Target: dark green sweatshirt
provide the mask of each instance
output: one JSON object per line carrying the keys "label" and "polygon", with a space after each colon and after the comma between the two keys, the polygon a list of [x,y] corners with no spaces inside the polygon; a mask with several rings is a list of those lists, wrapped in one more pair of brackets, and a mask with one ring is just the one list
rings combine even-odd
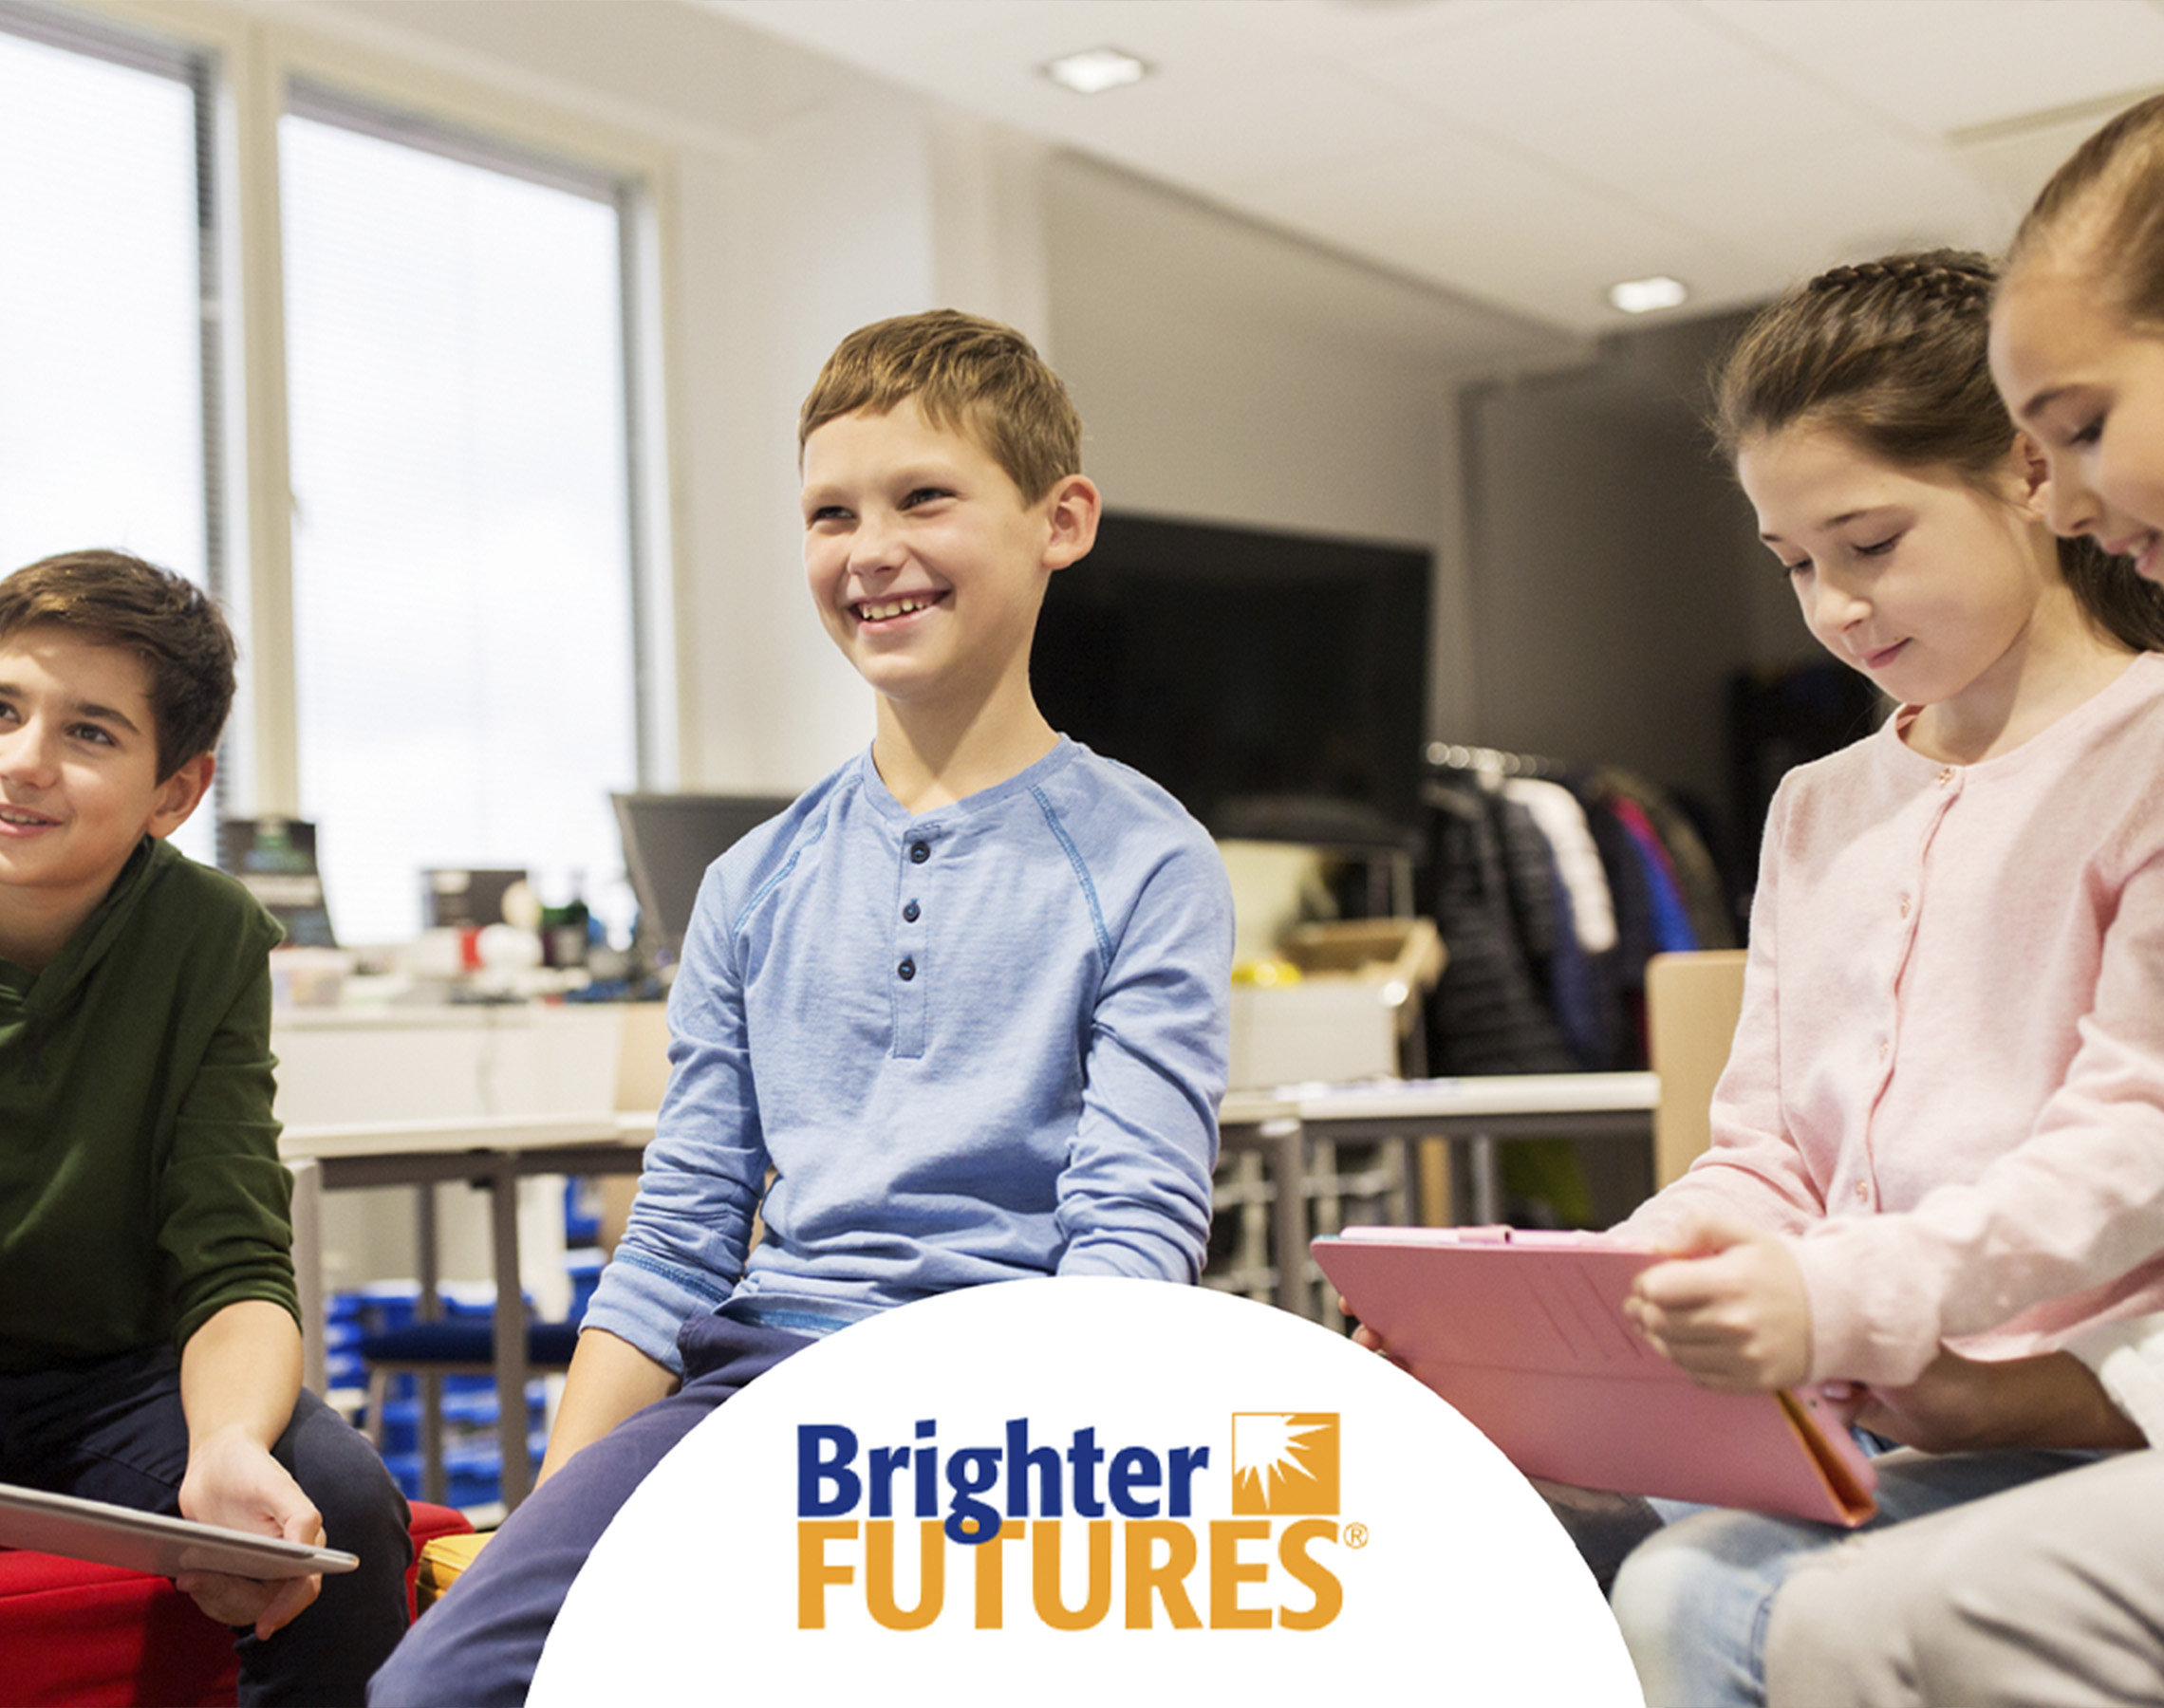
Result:
{"label": "dark green sweatshirt", "polygon": [[103,900],[38,975],[0,959],[0,1372],[43,1369],[168,1342],[177,1346],[221,1308],[243,1299],[269,1299],[298,1314],[290,1254],[289,1178],[277,1158],[268,956],[279,927],[237,882],[146,838]]}

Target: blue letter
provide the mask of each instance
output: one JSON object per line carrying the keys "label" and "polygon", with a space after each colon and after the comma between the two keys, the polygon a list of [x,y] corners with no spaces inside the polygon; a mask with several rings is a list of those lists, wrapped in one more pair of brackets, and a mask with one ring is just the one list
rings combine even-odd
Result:
{"label": "blue letter", "polygon": [[[844,1425],[799,1425],[798,1491],[799,1517],[819,1518],[839,1516],[855,1509],[862,1494],[857,1474],[847,1468],[857,1454],[857,1438]],[[821,1486],[831,1482],[835,1492],[830,1498],[821,1496]]]}
{"label": "blue letter", "polygon": [[980,1545],[998,1536],[1002,1520],[995,1508],[974,1497],[991,1490],[1000,1472],[1000,1451],[995,1447],[967,1448],[952,1455],[946,1465],[946,1478],[953,1494],[944,1527],[946,1536],[955,1543],[972,1546]]}

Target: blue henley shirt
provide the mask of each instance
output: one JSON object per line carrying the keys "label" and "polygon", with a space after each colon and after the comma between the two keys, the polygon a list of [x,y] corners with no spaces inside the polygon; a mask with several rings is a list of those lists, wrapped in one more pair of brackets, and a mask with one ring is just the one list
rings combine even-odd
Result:
{"label": "blue henley shirt", "polygon": [[[628,1227],[585,1319],[680,1371],[675,1334],[687,1318],[718,1309],[813,1333],[954,1287],[1055,1273],[1195,1280],[1202,1267],[1226,1063],[1232,912],[1222,862],[1200,825],[1147,777],[1064,737],[1048,756],[998,786],[914,818],[888,792],[866,752],[716,861],[704,879],[670,1004],[672,1074]],[[764,1210],[765,1235],[746,1262],[755,1211]]]}

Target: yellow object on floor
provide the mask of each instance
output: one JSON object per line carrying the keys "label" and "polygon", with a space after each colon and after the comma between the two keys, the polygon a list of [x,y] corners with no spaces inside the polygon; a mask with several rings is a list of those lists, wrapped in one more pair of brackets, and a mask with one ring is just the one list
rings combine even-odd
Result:
{"label": "yellow object on floor", "polygon": [[425,1544],[420,1556],[416,1584],[416,1613],[427,1610],[472,1563],[494,1532],[486,1532],[438,1537]]}

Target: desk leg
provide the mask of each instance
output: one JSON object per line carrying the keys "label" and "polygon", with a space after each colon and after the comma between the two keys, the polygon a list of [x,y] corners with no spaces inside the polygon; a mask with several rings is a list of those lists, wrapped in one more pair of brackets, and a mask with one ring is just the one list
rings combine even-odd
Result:
{"label": "desk leg", "polygon": [[499,1160],[490,1182],[496,1292],[494,1325],[494,1371],[499,1411],[498,1432],[501,1461],[501,1497],[507,1510],[515,1509],[530,1490],[531,1473],[527,1437],[527,1332],[519,1255],[517,1176],[507,1160]]}
{"label": "desk leg", "polygon": [[[428,1324],[441,1319],[438,1185],[432,1181],[415,1186],[416,1264],[420,1290],[415,1309],[418,1320]],[[422,1468],[422,1499],[434,1504],[445,1504],[447,1476],[444,1456],[443,1379],[438,1371],[423,1370],[415,1378],[420,1408],[420,1441]]]}
{"label": "desk leg", "polygon": [[1305,1177],[1305,1142],[1302,1125],[1294,1119],[1270,1123],[1262,1130],[1270,1142],[1267,1153],[1273,1190],[1273,1224],[1277,1259],[1277,1302],[1280,1308],[1313,1320],[1316,1313],[1305,1272],[1309,1255],[1310,1232]]}
{"label": "desk leg", "polygon": [[1503,1220],[1503,1197],[1499,1142],[1491,1135],[1481,1132],[1469,1140],[1471,1171],[1472,1222],[1477,1225],[1495,1225]]}
{"label": "desk leg", "polygon": [[326,1312],[324,1283],[321,1223],[322,1177],[319,1163],[312,1159],[298,1159],[288,1165],[292,1180],[290,1216],[292,1239],[291,1253],[304,1336],[304,1384],[321,1398],[327,1388],[326,1346]]}

